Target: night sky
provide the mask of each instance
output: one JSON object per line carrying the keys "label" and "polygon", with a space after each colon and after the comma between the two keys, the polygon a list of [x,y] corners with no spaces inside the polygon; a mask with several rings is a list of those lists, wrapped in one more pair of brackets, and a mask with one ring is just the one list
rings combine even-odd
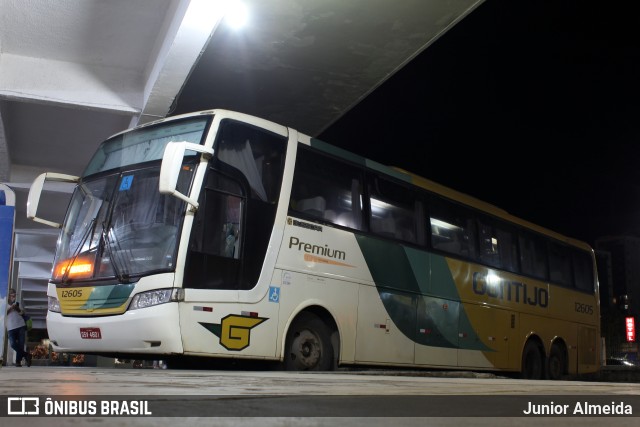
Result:
{"label": "night sky", "polygon": [[323,140],[385,164],[399,166],[422,176],[498,206],[519,217],[592,244],[599,236],[640,233],[640,8],[635,1],[586,1],[488,0],[318,137]]}

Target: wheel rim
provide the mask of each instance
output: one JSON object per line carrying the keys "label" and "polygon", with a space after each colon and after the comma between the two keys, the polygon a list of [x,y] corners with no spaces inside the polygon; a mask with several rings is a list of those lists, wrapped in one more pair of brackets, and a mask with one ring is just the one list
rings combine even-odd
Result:
{"label": "wheel rim", "polygon": [[556,357],[551,357],[549,361],[549,374],[551,379],[556,379],[560,378],[561,374],[561,364],[560,360]]}
{"label": "wheel rim", "polygon": [[297,332],[292,342],[291,349],[291,357],[297,369],[307,370],[315,368],[320,362],[322,355],[322,344],[320,338],[313,332],[307,329]]}
{"label": "wheel rim", "polygon": [[564,373],[565,369],[565,359],[561,350],[554,346],[551,351],[548,361],[548,375],[549,379],[556,380],[561,379]]}

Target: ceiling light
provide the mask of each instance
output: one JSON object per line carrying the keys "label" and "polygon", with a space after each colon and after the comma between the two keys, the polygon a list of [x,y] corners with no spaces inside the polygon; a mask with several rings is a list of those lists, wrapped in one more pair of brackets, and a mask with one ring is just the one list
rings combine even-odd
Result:
{"label": "ceiling light", "polygon": [[239,29],[245,26],[248,20],[248,10],[246,6],[243,2],[234,0],[229,2],[226,8],[225,19],[228,25],[235,29]]}

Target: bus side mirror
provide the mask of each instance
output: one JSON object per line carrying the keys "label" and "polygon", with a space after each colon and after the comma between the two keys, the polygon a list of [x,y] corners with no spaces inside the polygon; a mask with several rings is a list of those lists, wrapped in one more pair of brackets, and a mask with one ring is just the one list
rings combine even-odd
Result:
{"label": "bus side mirror", "polygon": [[204,153],[206,158],[210,158],[213,154],[213,149],[205,147],[201,145],[183,141],[181,142],[170,142],[166,145],[162,160],[159,181],[159,192],[162,194],[167,194],[178,198],[190,204],[195,208],[198,208],[198,202],[181,193],[176,189],[179,175],[181,170],[184,157],[186,151],[192,151]]}
{"label": "bus side mirror", "polygon": [[76,183],[79,181],[79,177],[70,175],[48,172],[40,175],[36,178],[30,187],[27,202],[26,217],[34,221],[45,224],[55,228],[62,228],[62,224],[37,217],[37,210],[43,189],[46,181],[51,181],[67,183]]}

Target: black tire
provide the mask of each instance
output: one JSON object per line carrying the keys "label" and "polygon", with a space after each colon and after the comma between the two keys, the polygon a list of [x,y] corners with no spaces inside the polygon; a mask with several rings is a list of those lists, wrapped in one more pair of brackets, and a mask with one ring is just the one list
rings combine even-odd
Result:
{"label": "black tire", "polygon": [[524,379],[538,380],[543,378],[544,369],[543,368],[543,358],[537,344],[529,340],[525,346],[522,358],[522,364],[521,377]]}
{"label": "black tire", "polygon": [[284,364],[284,368],[289,371],[328,371],[332,370],[334,353],[330,338],[331,332],[324,322],[317,316],[311,313],[302,313],[295,319],[287,333],[285,344]]}
{"label": "black tire", "polygon": [[566,368],[566,363],[564,354],[558,345],[554,345],[551,349],[549,357],[547,363],[547,378],[551,380],[561,380],[565,372]]}

